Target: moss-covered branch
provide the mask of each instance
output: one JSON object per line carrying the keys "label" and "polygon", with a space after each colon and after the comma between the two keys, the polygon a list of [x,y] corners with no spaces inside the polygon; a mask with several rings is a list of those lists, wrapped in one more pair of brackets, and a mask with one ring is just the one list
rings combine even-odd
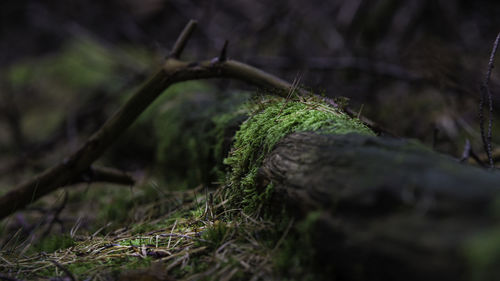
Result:
{"label": "moss-covered branch", "polygon": [[[289,270],[319,273],[324,279],[369,280],[472,280],[485,280],[497,274],[498,255],[500,251],[495,222],[498,215],[497,204],[500,193],[500,175],[475,167],[462,164],[448,156],[438,154],[416,141],[377,137],[363,124],[314,97],[287,99],[263,96],[235,111],[248,117],[234,134],[231,151],[215,138],[210,145],[226,153],[216,153],[213,157],[224,157],[227,175],[223,192],[223,200],[236,209],[242,209],[248,214],[256,214],[273,219],[279,225],[293,218],[296,222],[284,244],[283,267]],[[218,112],[224,117],[228,113]],[[217,121],[216,115],[210,118]]]}
{"label": "moss-covered branch", "polygon": [[190,22],[185,32],[182,33],[174,49],[173,56],[168,58],[163,65],[105,124],[85,142],[83,146],[63,161],[24,183],[16,187],[0,198],[0,220],[62,186],[71,184],[85,172],[93,162],[99,158],[105,151],[138,117],[166,88],[175,83],[190,80],[212,78],[230,78],[242,80],[261,87],[277,89],[276,94],[284,96],[292,86],[285,81],[263,71],[240,62],[232,60],[223,60],[215,59],[197,62],[183,62],[176,59],[180,54],[194,27],[194,23]]}
{"label": "moss-covered branch", "polygon": [[249,211],[256,209],[262,203],[262,196],[257,189],[257,174],[266,156],[278,142],[290,133],[297,132],[312,131],[325,134],[340,134],[355,133],[371,135],[375,134],[358,120],[350,117],[345,113],[338,109],[313,96],[290,100],[266,97],[248,110],[250,118],[244,122],[235,136],[235,140],[231,152],[223,162],[230,167],[228,179],[228,196],[233,203],[238,202],[237,206]]}

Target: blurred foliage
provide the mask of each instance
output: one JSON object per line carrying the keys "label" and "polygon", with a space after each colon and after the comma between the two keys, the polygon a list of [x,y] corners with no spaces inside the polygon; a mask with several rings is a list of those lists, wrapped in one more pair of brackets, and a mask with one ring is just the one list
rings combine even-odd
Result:
{"label": "blurred foliage", "polygon": [[[117,91],[128,81],[124,81],[129,74],[124,74],[124,71],[141,72],[143,64],[151,65],[151,57],[147,58],[139,52],[127,52],[127,61],[121,60],[113,50],[107,49],[97,42],[89,38],[80,38],[68,42],[58,53],[39,58],[31,58],[17,63],[4,70],[6,81],[18,107],[22,108],[21,123],[21,130],[30,143],[35,144],[46,140],[57,132],[54,132],[66,122],[71,122],[79,110],[89,110],[88,106],[99,107],[100,116],[96,118],[88,116],[88,124],[95,122],[102,122],[103,114],[109,106],[115,104],[107,102],[99,104],[92,104],[100,100],[104,101],[118,94],[124,94]],[[133,61],[134,71],[131,66],[125,64]]]}
{"label": "blurred foliage", "polygon": [[[307,86],[321,89],[329,96],[348,96],[355,110],[363,107],[363,113],[401,136],[418,138],[440,151],[459,156],[467,137],[478,151],[481,147],[477,127],[477,85],[481,78],[499,21],[495,15],[500,11],[500,5],[494,2],[447,1],[339,0],[322,3],[295,1],[269,3],[265,1],[202,3],[190,1],[112,1],[106,2],[77,0],[70,6],[59,0],[49,3],[7,3],[1,14],[5,29],[0,38],[16,47],[6,49],[0,57],[4,64],[0,70],[4,75],[4,86],[13,98],[7,107],[18,108],[21,135],[27,144],[20,145],[23,151],[47,140],[57,130],[73,139],[91,133],[126,99],[136,83],[129,83],[134,74],[143,73],[160,61],[188,18],[196,18],[200,24],[185,53],[184,58],[213,56],[226,38],[230,39],[229,55],[290,79],[299,71],[303,73],[303,81]],[[143,167],[154,159],[154,153],[137,145],[137,153],[146,156],[134,163],[131,153],[115,159],[121,168],[134,169]],[[14,128],[0,117],[0,130],[5,132],[0,139],[0,151],[10,152],[17,147]],[[431,106],[421,106],[422,96],[428,97],[432,91]],[[82,110],[87,112],[85,121],[74,120]],[[136,134],[127,134],[133,144],[141,143]],[[497,90],[499,84],[495,76],[492,85]],[[24,34],[22,39],[15,34]]]}

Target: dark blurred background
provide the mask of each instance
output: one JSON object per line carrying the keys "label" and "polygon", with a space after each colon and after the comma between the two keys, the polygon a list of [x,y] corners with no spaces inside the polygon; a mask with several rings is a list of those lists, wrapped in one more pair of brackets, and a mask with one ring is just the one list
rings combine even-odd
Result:
{"label": "dark blurred background", "polygon": [[[128,95],[162,60],[189,19],[198,19],[199,25],[184,54],[184,59],[204,59],[216,57],[225,40],[229,40],[229,56],[256,66],[290,81],[299,76],[303,85],[332,97],[348,97],[352,108],[394,132],[398,136],[419,139],[429,146],[455,157],[460,157],[467,138],[478,153],[482,154],[478,118],[479,86],[484,76],[492,44],[500,28],[500,5],[499,1],[416,0],[258,1],[123,0],[119,1],[75,0],[35,1],[2,1],[0,12],[0,173],[4,179],[2,186],[7,186],[47,167],[71,152],[119,107]],[[151,141],[146,130],[141,132],[147,137],[133,142],[134,135],[129,135],[126,143],[118,144],[110,156],[110,165],[130,170],[141,170],[154,160],[154,152],[141,142]],[[214,82],[219,90],[254,88],[232,82]],[[498,73],[494,72],[492,86],[494,102],[499,103]],[[498,123],[494,123],[494,143],[498,143],[500,132]]]}

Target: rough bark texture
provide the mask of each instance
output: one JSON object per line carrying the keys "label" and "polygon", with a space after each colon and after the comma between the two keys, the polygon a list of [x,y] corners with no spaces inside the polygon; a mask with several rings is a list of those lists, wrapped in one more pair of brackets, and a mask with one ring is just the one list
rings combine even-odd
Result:
{"label": "rough bark texture", "polygon": [[[313,133],[294,133],[283,139],[267,157],[260,171],[260,183],[265,184],[272,182],[276,188],[271,204],[282,206],[284,202],[294,216],[303,219],[313,211],[319,214],[308,230],[316,264],[335,275],[335,280],[491,280],[498,274],[498,243],[490,241],[489,250],[478,254],[477,243],[488,243],[481,238],[494,232],[495,216],[493,206],[500,190],[500,174],[461,164],[450,158],[433,152],[416,142],[350,134],[346,135],[321,135]],[[477,257],[484,262],[476,262]]]}
{"label": "rough bark texture", "polygon": [[[330,280],[493,280],[499,274],[500,230],[495,226],[500,210],[495,211],[495,202],[500,190],[500,174],[461,163],[450,157],[435,152],[416,141],[353,134],[343,135],[324,135],[312,132],[292,133],[279,142],[266,157],[258,173],[257,189],[263,192],[270,182],[274,184],[274,192],[266,216],[274,217],[279,222],[289,215],[295,218],[294,229],[287,237],[298,236],[295,254],[300,255],[303,248],[310,248],[314,254],[306,257],[313,268],[307,269],[320,274],[314,278]],[[237,118],[218,134],[224,141],[212,138],[202,138],[198,143],[217,147],[224,152],[215,154],[215,158],[224,157],[229,150],[236,127],[243,119]],[[174,163],[180,163],[190,157],[181,159],[168,159]],[[225,108],[213,113],[223,115]],[[211,159],[221,164],[221,159]],[[205,143],[210,140],[216,143]]]}

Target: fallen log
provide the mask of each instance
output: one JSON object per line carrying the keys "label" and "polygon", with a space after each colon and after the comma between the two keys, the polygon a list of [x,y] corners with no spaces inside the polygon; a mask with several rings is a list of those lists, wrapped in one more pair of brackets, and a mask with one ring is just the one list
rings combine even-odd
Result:
{"label": "fallen log", "polygon": [[[225,50],[217,59],[195,62],[184,62],[177,60],[190,32],[185,32],[161,69],[97,132],[76,152],[59,164],[0,197],[0,219],[5,217],[58,188],[79,179],[88,168],[165,88],[174,83],[201,78],[236,78],[259,86],[279,88],[282,99],[264,99],[247,110],[249,117],[236,133],[231,151],[224,161],[228,175],[223,191],[229,203],[246,211],[273,218],[278,224],[283,221],[296,221],[294,231],[289,239],[296,239],[296,252],[290,252],[299,257],[306,247],[308,263],[296,265],[314,268],[320,279],[352,280],[493,280],[499,272],[500,230],[495,225],[498,211],[494,209],[499,193],[500,174],[461,164],[451,158],[440,155],[415,142],[375,137],[373,132],[356,119],[352,119],[340,109],[313,97],[304,97],[304,91],[291,89],[291,84],[242,63],[226,59]],[[213,141],[213,151],[223,151],[225,129],[215,124],[219,131]],[[225,153],[213,153],[214,157],[220,157]]]}
{"label": "fallen log", "polygon": [[[222,129],[224,142],[212,139],[214,149],[225,150],[228,156],[225,160],[227,176],[225,188],[226,199],[235,207],[273,219],[280,226],[294,218],[295,224],[291,235],[293,250],[288,249],[288,255],[304,255],[304,249],[309,249],[300,264],[290,265],[289,270],[295,272],[299,266],[308,272],[317,272],[315,278],[329,280],[492,280],[499,274],[500,248],[500,232],[496,224],[499,213],[495,208],[500,190],[500,173],[461,163],[449,156],[437,153],[417,141],[376,136],[354,119],[349,119],[317,100],[297,99],[261,98],[255,105],[246,107],[248,118],[234,135],[234,122],[227,122],[227,130]],[[231,150],[228,155],[228,134],[233,134]]]}
{"label": "fallen log", "polygon": [[261,182],[274,182],[273,206],[282,206],[284,201],[288,211],[296,217],[305,219],[312,214],[318,215],[309,224],[308,233],[311,237],[309,247],[314,249],[314,259],[317,267],[341,280],[493,280],[499,273],[498,264],[500,251],[496,221],[498,213],[493,209],[499,193],[500,174],[461,164],[453,159],[436,153],[413,141],[399,140],[352,134],[346,135],[323,135],[309,132],[291,134],[278,143],[274,149],[266,158],[260,171]]}

